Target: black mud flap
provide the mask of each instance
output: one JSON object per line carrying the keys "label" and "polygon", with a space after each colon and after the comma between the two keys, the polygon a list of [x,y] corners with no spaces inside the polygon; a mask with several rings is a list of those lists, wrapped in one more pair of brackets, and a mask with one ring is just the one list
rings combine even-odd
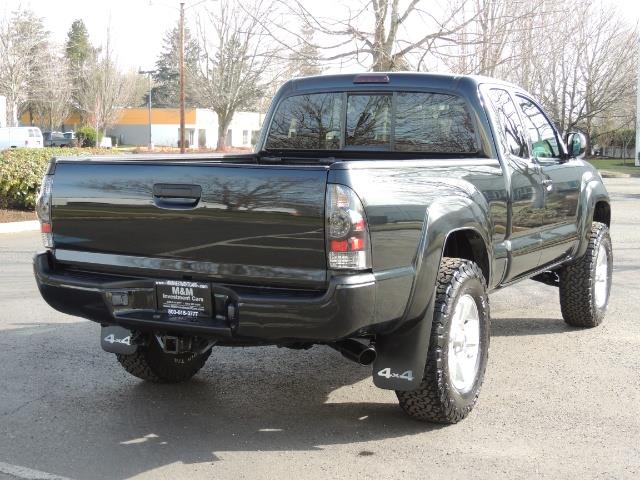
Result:
{"label": "black mud flap", "polygon": [[418,388],[422,380],[427,358],[433,314],[433,297],[427,307],[424,316],[413,326],[400,332],[393,332],[387,335],[379,336],[376,341],[377,358],[373,365],[373,379],[376,386],[383,389],[400,390],[413,390]]}
{"label": "black mud flap", "polygon": [[133,341],[133,334],[131,331],[119,326],[103,326],[101,330],[101,347],[107,352],[126,355],[130,355],[135,353],[137,349],[137,345]]}

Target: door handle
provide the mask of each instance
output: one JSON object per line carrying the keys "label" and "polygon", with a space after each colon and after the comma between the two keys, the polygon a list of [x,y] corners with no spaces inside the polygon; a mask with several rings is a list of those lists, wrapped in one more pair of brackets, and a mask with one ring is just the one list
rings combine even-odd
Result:
{"label": "door handle", "polygon": [[545,188],[548,191],[552,191],[553,189],[553,181],[550,179],[543,179],[541,182],[541,183]]}
{"label": "door handle", "polygon": [[178,184],[153,184],[153,190],[154,202],[158,207],[168,209],[190,209],[195,207],[200,201],[202,194],[202,189],[200,185]]}
{"label": "door handle", "polygon": [[153,184],[153,197],[166,198],[200,199],[202,193],[202,189],[200,185],[176,184]]}

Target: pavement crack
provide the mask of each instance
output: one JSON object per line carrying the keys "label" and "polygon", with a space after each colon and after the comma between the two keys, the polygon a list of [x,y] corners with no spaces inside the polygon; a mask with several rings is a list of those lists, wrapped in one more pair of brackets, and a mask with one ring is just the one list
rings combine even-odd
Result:
{"label": "pavement crack", "polygon": [[46,395],[46,394],[33,399],[24,402],[15,408],[9,411],[2,414],[2,417],[4,417],[12,415],[16,413],[22,409],[23,408],[33,403],[43,399]]}

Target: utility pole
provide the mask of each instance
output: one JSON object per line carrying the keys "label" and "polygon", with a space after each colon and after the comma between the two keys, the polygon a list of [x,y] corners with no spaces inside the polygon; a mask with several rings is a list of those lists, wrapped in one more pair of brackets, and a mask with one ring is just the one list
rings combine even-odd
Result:
{"label": "utility pole", "polygon": [[179,79],[180,101],[180,152],[181,154],[185,153],[185,103],[184,72],[184,2],[180,2],[180,23],[179,27],[180,33],[179,60]]}
{"label": "utility pole", "polygon": [[[185,3],[183,0],[180,4],[179,37],[179,85],[180,107],[180,120],[179,137],[180,153],[185,153],[185,85],[184,62],[184,21]],[[189,6],[186,9],[192,8],[209,1],[217,1],[215,0],[201,0]]]}
{"label": "utility pole", "polygon": [[150,152],[153,148],[152,135],[152,123],[151,114],[152,102],[151,98],[152,92],[151,76],[156,70],[150,70],[144,71],[139,68],[138,74],[145,75],[149,76],[148,77],[148,124],[149,129],[148,136],[149,134],[148,143],[148,148]]}

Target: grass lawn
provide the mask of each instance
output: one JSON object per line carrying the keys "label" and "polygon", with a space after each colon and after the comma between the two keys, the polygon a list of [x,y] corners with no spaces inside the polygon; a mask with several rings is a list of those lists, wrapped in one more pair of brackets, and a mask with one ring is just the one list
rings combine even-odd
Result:
{"label": "grass lawn", "polygon": [[634,159],[626,159],[626,166],[623,159],[614,159],[592,158],[587,160],[599,170],[604,171],[627,174],[640,177],[640,167],[634,167]]}

